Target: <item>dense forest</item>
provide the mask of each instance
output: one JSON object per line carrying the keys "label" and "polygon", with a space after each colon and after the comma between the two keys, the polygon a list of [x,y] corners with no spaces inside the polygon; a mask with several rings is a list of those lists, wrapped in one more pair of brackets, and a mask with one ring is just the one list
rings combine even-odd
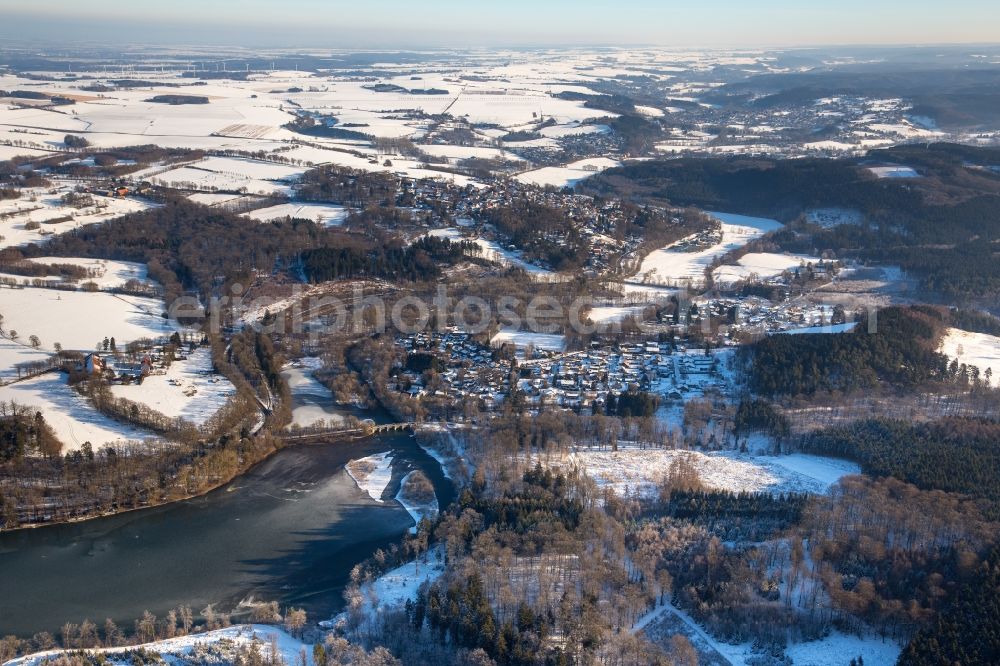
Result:
{"label": "dense forest", "polygon": [[198,205],[179,198],[169,200],[165,205],[98,225],[82,227],[52,239],[43,246],[28,246],[23,252],[24,257],[45,256],[94,257],[147,263],[151,278],[164,285],[168,302],[185,292],[194,291],[206,300],[222,286],[238,282],[249,284],[255,271],[290,271],[302,265],[308,278],[315,281],[365,276],[407,280],[431,279],[439,275],[442,267],[455,263],[473,250],[469,243],[452,243],[445,239],[424,238],[407,247],[388,233],[358,234],[321,226],[310,220],[298,219],[277,220],[269,223],[253,223],[233,213]]}
{"label": "dense forest", "polygon": [[439,276],[443,268],[461,261],[478,250],[478,246],[470,242],[454,242],[441,238],[426,236],[408,245],[380,245],[370,248],[346,247],[323,247],[302,251],[302,265],[308,279],[315,282],[362,277],[378,277],[396,280],[419,281],[431,280]]}
{"label": "dense forest", "polygon": [[[563,474],[535,461],[589,440],[576,429],[596,417],[551,417],[543,428],[521,417],[492,425],[474,448],[478,467],[470,486],[434,527],[427,524],[428,545],[444,549],[449,567],[441,579],[422,588],[403,616],[363,621],[349,634],[369,648],[381,644],[408,664],[438,653],[442,663],[464,663],[480,652],[498,664],[576,663],[590,658],[605,663],[674,663],[682,651],[673,651],[670,638],[678,632],[650,633],[648,643],[628,641],[630,624],[647,608],[665,598],[688,613],[715,638],[732,643],[750,643],[779,662],[788,643],[821,638],[832,626],[844,632],[870,632],[905,643],[917,632],[935,631],[936,618],[961,598],[961,590],[988,569],[983,559],[997,535],[997,525],[983,516],[975,500],[938,490],[923,490],[898,479],[845,478],[825,496],[715,492],[701,487],[697,472],[681,464],[663,480],[659,501],[644,502],[599,491],[575,473]],[[349,603],[361,603],[363,589],[348,592]],[[372,576],[392,565],[374,565]]]}
{"label": "dense forest", "polygon": [[195,291],[205,298],[211,295],[221,275],[226,281],[243,280],[245,285],[254,270],[272,271],[277,265],[293,263],[303,249],[331,242],[335,234],[310,221],[294,220],[255,224],[235,214],[195,204],[180,198],[173,198],[161,206],[96,225],[82,227],[53,238],[43,246],[30,246],[24,249],[27,256],[59,256],[103,258],[147,263],[150,277],[165,286],[167,302],[187,291]]}
{"label": "dense forest", "polygon": [[850,458],[860,463],[865,473],[876,476],[893,476],[927,490],[935,489],[965,494],[989,501],[989,514],[1000,518],[1000,424],[994,421],[979,419],[948,418],[936,422],[915,424],[910,422],[883,420],[862,421],[851,425],[827,429],[807,435],[802,442],[802,449],[819,454]]}
{"label": "dense forest", "polygon": [[932,626],[917,634],[903,652],[898,661],[899,666],[937,666],[943,664],[1000,664],[1000,625],[997,620],[1000,616],[1000,549],[994,549],[990,555],[982,564],[975,577],[963,586],[946,609],[938,615]]}
{"label": "dense forest", "polygon": [[7,463],[21,463],[27,455],[53,456],[59,454],[62,446],[51,427],[46,423],[43,414],[26,407],[0,402],[0,465]]}
{"label": "dense forest", "polygon": [[546,205],[529,201],[519,201],[513,204],[489,210],[485,221],[494,226],[513,245],[524,252],[527,258],[541,261],[557,270],[570,270],[582,266],[589,257],[590,245],[575,227],[570,224],[564,212]]}
{"label": "dense forest", "polygon": [[391,174],[383,172],[370,172],[354,171],[335,166],[327,166],[310,170],[302,175],[297,193],[298,197],[307,201],[322,201],[331,202],[354,208],[364,208],[371,205],[380,206],[389,206],[396,205],[400,188],[398,178]]}
{"label": "dense forest", "polygon": [[[824,228],[803,224],[772,236],[782,250],[797,252],[833,251],[862,259],[895,264],[921,278],[927,289],[947,300],[983,299],[1000,294],[1000,262],[995,261],[993,243],[1000,239],[1000,175],[987,167],[997,163],[996,149],[944,144],[925,146],[910,145],[871,151],[865,159],[817,159],[779,160],[739,157],[717,158],[693,158],[635,163],[607,171],[582,185],[583,192],[654,199],[709,210],[723,210],[770,217],[789,223],[804,221],[803,215],[816,207],[857,210],[863,223]],[[866,165],[901,164],[914,168],[920,177],[907,179],[879,179],[867,170]]]}
{"label": "dense forest", "polygon": [[[894,307],[877,312],[877,319],[861,321],[852,332],[829,334],[771,335],[741,351],[750,358],[749,383],[752,390],[763,395],[811,395],[821,391],[852,391],[874,387],[881,381],[907,386],[915,386],[930,380],[945,380],[953,376],[947,357],[935,351],[943,329],[943,315],[935,309],[913,306],[908,308]],[[954,368],[954,376],[961,372],[960,368]]]}

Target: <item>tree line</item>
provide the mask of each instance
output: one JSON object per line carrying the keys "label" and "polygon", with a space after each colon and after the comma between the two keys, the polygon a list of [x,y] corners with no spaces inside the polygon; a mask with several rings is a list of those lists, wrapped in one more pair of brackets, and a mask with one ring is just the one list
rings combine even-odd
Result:
{"label": "tree line", "polygon": [[752,391],[763,396],[788,395],[812,395],[818,392],[833,391],[848,392],[875,387],[880,381],[911,387],[933,380],[943,381],[953,377],[947,357],[935,350],[944,330],[944,318],[936,309],[919,306],[893,307],[870,314],[850,332],[827,334],[772,335],[742,349],[741,354],[749,359],[748,382]]}

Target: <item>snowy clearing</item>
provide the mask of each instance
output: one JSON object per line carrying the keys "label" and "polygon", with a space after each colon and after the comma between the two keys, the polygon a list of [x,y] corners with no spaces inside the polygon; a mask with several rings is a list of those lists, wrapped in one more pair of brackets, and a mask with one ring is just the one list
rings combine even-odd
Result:
{"label": "snowy clearing", "polygon": [[587,313],[587,316],[594,325],[604,325],[621,322],[631,316],[640,316],[645,308],[645,306],[627,306],[604,305],[592,307]]}
{"label": "snowy clearing", "polygon": [[35,408],[42,412],[46,421],[54,430],[58,438],[65,446],[65,450],[77,450],[88,440],[95,449],[105,446],[126,441],[145,440],[153,437],[151,433],[113,420],[96,411],[86,399],[67,385],[65,374],[53,372],[41,376],[0,387],[0,402],[11,402]]}
{"label": "snowy clearing", "polygon": [[865,666],[894,666],[902,650],[900,645],[890,640],[884,640],[877,637],[863,638],[834,631],[827,637],[817,641],[802,643],[793,643],[785,648],[785,654],[791,659],[793,666],[840,666],[854,657],[862,657]]}
{"label": "snowy clearing", "polygon": [[991,370],[992,377],[1000,379],[1000,337],[992,336],[987,334],[975,333],[953,328],[949,328],[942,342],[940,351],[951,359],[956,359],[958,363],[977,367],[984,375],[987,369]]}
{"label": "snowy clearing", "polygon": [[434,582],[444,571],[441,548],[433,548],[428,553],[425,561],[410,562],[388,572],[379,577],[372,586],[378,609],[398,606],[404,604],[406,600],[415,598],[417,590],[424,581]]}
{"label": "snowy clearing", "polygon": [[914,169],[910,167],[900,166],[884,166],[882,167],[869,167],[868,170],[880,179],[891,178],[915,178],[919,177],[919,173]]}
{"label": "snowy clearing", "polygon": [[146,377],[141,384],[113,385],[110,389],[115,396],[144,404],[168,417],[184,419],[199,427],[226,405],[228,399],[236,393],[235,387],[222,375],[214,373],[210,347],[202,347],[189,354],[186,361],[175,360],[163,374],[152,374]]}
{"label": "snowy clearing", "polygon": [[508,343],[514,344],[521,352],[529,345],[537,349],[546,351],[559,352],[563,351],[565,347],[565,341],[564,336],[558,334],[536,333],[528,331],[520,331],[508,328],[502,328],[490,341],[491,346],[498,347]]}
{"label": "snowy clearing", "polygon": [[57,341],[66,349],[92,350],[107,337],[114,337],[118,345],[144,338],[158,338],[170,334],[174,328],[162,315],[166,306],[159,300],[101,292],[67,291],[37,288],[0,289],[0,312],[4,315],[3,330],[9,337],[15,330],[22,341],[26,341],[30,335],[38,335],[42,349],[51,350]]}
{"label": "snowy clearing", "polygon": [[767,280],[778,276],[788,270],[792,271],[807,264],[815,264],[821,260],[813,256],[770,253],[748,253],[738,260],[737,265],[733,266],[722,266],[716,269],[712,276],[719,285],[731,285],[738,282],[755,278],[759,280]]}
{"label": "snowy clearing", "polygon": [[[385,611],[401,607],[406,601],[415,599],[418,590],[422,584],[435,582],[444,572],[444,554],[441,545],[429,549],[423,558],[402,565],[384,573],[372,582],[364,583],[361,587],[361,596],[363,600],[360,612],[370,620],[374,620]],[[322,628],[331,628],[346,620],[346,612],[342,612],[330,621],[319,622]]]}
{"label": "snowy clearing", "polygon": [[629,445],[619,447],[618,452],[607,449],[579,448],[564,458],[546,463],[554,467],[567,469],[576,466],[583,470],[601,486],[612,488],[619,495],[635,494],[647,498],[657,497],[659,485],[669,472],[672,462],[684,458],[697,469],[702,483],[712,489],[740,492],[803,492],[822,494],[842,476],[861,473],[857,465],[836,459],[803,455],[754,457],[730,451],[705,453],[694,451],[645,448]]}
{"label": "snowy clearing", "polygon": [[[668,603],[651,611],[637,622],[633,632],[642,631],[657,644],[666,645],[674,634],[681,634],[687,637],[696,648],[706,663],[720,663],[720,658],[733,666],[746,666],[750,664],[763,663],[760,653],[749,643],[735,645],[718,640],[702,628],[691,615]],[[843,666],[852,659],[861,656],[866,666],[894,666],[903,647],[890,640],[884,640],[876,636],[862,638],[835,631],[821,640],[801,643],[792,643],[785,647],[784,653],[792,666]]]}
{"label": "snowy clearing", "polygon": [[282,220],[286,218],[295,218],[312,220],[321,225],[332,226],[341,224],[346,218],[349,211],[341,206],[311,203],[297,203],[293,202],[247,212],[242,216],[261,222],[268,222],[274,220]]}
{"label": "snowy clearing", "polygon": [[600,172],[610,168],[621,166],[620,162],[607,158],[591,158],[570,163],[560,167],[545,167],[520,174],[515,178],[522,183],[540,186],[570,187]]}
{"label": "snowy clearing", "polygon": [[[45,265],[60,264],[67,264],[81,267],[87,270],[91,275],[80,280],[79,283],[93,282],[101,290],[121,288],[129,281],[133,280],[147,284],[155,284],[149,279],[146,265],[142,263],[108,260],[102,259],[55,257],[40,257],[29,260],[33,263]],[[56,281],[59,279],[51,276],[48,280]]]}
{"label": "snowy clearing", "polygon": [[649,284],[675,284],[682,281],[701,283],[704,279],[705,271],[714,260],[769,232],[782,228],[781,223],[771,219],[751,217],[733,214],[712,212],[708,214],[721,222],[722,239],[710,247],[692,252],[687,252],[677,248],[675,244],[652,252],[643,261],[636,276],[631,280]]}

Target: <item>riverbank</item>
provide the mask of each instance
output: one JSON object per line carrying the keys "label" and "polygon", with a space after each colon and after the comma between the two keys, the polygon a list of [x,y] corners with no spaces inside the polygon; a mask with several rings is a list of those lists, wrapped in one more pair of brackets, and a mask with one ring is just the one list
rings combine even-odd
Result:
{"label": "riverbank", "polygon": [[[147,510],[193,499],[204,496],[228,484],[237,478],[248,473],[256,466],[262,463],[285,448],[280,438],[267,434],[254,439],[259,443],[262,436],[274,444],[264,450],[263,454],[241,459],[237,457],[238,466],[229,473],[200,487],[197,491],[135,506],[122,507],[111,511],[94,511],[50,520],[21,524],[15,527],[0,527],[0,534],[10,533],[22,530],[35,530],[52,526],[80,523],[130,513]],[[248,450],[252,452],[256,450],[243,448],[244,452]],[[227,449],[215,449],[221,453]],[[24,509],[14,509],[19,511]]]}
{"label": "riverbank", "polygon": [[404,476],[418,469],[431,480],[443,507],[453,501],[456,491],[437,463],[418,446],[411,435],[392,434],[352,443],[285,447],[255,466],[249,472],[199,497],[112,516],[0,534],[0,570],[4,570],[5,594],[0,597],[0,633],[27,637],[41,630],[56,634],[63,623],[109,618],[127,627],[147,609],[160,617],[183,604],[197,611],[212,603],[219,612],[236,609],[250,597],[306,608],[311,617],[329,617],[343,605],[342,594],[352,567],[381,549],[388,550],[414,525],[410,515],[397,501],[374,502],[345,472],[347,461],[389,451],[393,453],[392,478],[385,497],[396,496]]}
{"label": "riverbank", "polygon": [[[192,459],[188,467],[203,463],[201,467],[211,467],[211,474],[200,475],[206,480],[196,491],[178,495],[174,494],[135,506],[120,507],[113,510],[89,510],[85,507],[68,507],[61,510],[73,514],[47,520],[22,523],[15,527],[0,527],[0,534],[22,530],[30,530],[59,525],[80,523],[138,511],[142,511],[202,497],[230,483],[235,479],[246,474],[288,446],[299,443],[285,443],[281,436],[285,433],[275,434],[265,430],[249,440],[256,444],[248,447],[241,441],[231,441],[227,446],[202,448],[196,447],[183,448],[182,444],[172,449],[164,449],[161,455],[179,458],[186,456]],[[320,408],[330,414],[345,411],[344,417],[371,418],[376,421],[387,421],[391,418],[381,406],[370,410],[345,410],[334,404],[332,395],[328,393]],[[309,406],[314,408],[322,403],[310,389],[306,394]],[[217,456],[229,465],[235,463],[236,467],[224,467],[214,464],[207,464],[213,456]],[[302,395],[293,392],[292,410],[302,407]],[[178,462],[178,469],[174,471],[169,487],[175,488],[182,469]],[[103,497],[88,498],[91,504],[99,505],[102,501],[106,502],[107,488]],[[351,439],[352,443],[366,440],[371,437],[362,435]],[[23,514],[29,511],[30,507],[17,507],[17,511]],[[190,472],[190,477],[199,478],[198,472]],[[218,477],[219,469],[224,469],[227,473]]]}

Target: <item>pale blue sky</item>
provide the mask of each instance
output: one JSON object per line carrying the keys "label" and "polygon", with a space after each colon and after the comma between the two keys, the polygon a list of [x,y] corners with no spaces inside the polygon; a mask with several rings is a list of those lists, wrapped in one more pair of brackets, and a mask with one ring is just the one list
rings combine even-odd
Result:
{"label": "pale blue sky", "polygon": [[163,42],[262,45],[391,48],[433,46],[607,44],[648,44],[686,46],[796,46],[846,44],[909,44],[983,43],[1000,41],[1000,0],[953,0],[949,2],[918,0],[678,0],[311,0],[163,0],[159,3],[139,0],[0,0],[0,39],[88,40],[121,43]]}

